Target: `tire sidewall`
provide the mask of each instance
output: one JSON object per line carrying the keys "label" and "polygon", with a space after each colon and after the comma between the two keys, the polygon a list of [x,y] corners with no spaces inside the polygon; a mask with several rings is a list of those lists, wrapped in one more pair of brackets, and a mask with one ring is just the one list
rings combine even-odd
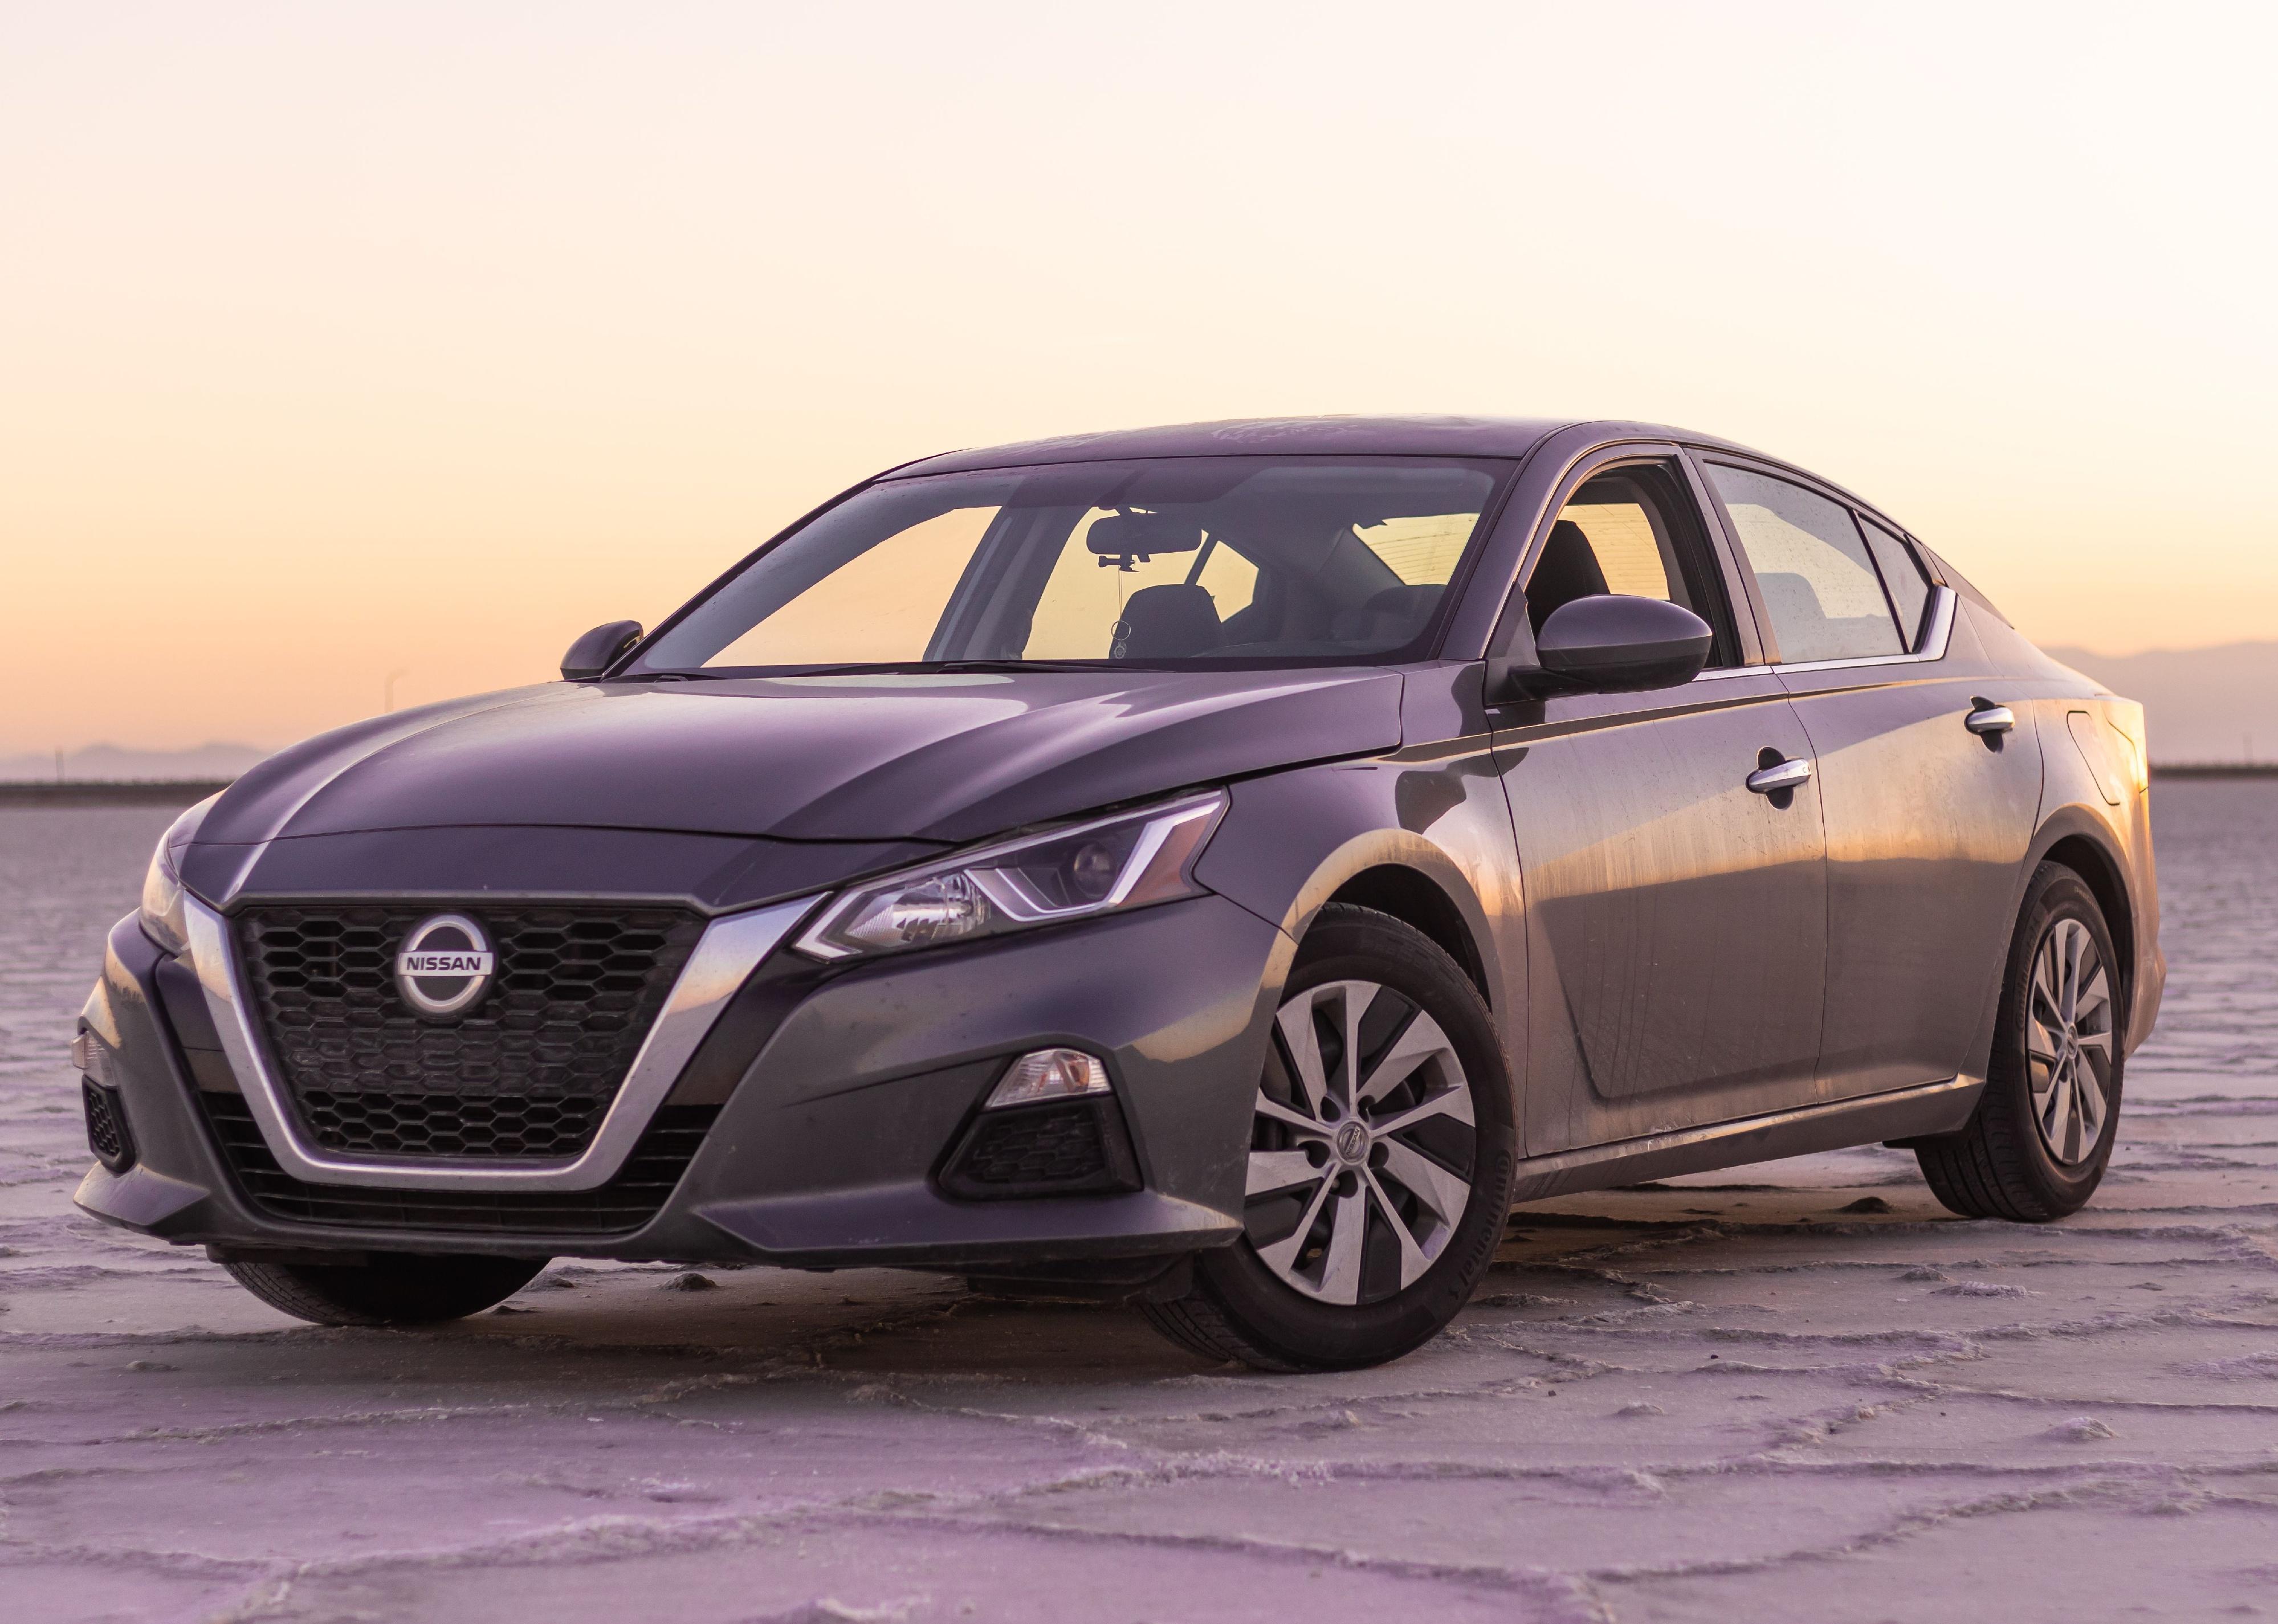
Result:
{"label": "tire sidewall", "polygon": [[1198,1259],[1198,1281],[1263,1350],[1299,1368],[1352,1368],[1394,1359],[1430,1339],[1465,1305],[1499,1245],[1507,1221],[1517,1158],[1517,1112],[1509,1065],[1485,1001],[1455,961],[1426,937],[1387,915],[1341,905],[1326,911],[1304,939],[1276,1006],[1314,987],[1346,979],[1375,981],[1409,998],[1439,1022],[1465,1070],[1472,1094],[1476,1135],[1470,1203],[1446,1249],[1419,1280],[1380,1302],[1357,1307],[1323,1303],[1303,1294],[1276,1277],[1244,1239]]}
{"label": "tire sidewall", "polygon": [[[1987,1109],[2002,1112],[2028,1186],[2052,1216],[2064,1216],[2085,1205],[2102,1178],[2115,1141],[2121,1104],[2129,990],[2103,914],[2090,887],[2068,868],[2043,863],[2031,879],[2008,959],[1988,1079]],[[2043,1140],[2034,1114],[2025,1035],[2033,959],[2051,926],[2065,918],[2076,920],[2089,930],[2112,987],[2114,1054],[2105,1124],[2092,1154],[2070,1169],[2060,1164]]]}

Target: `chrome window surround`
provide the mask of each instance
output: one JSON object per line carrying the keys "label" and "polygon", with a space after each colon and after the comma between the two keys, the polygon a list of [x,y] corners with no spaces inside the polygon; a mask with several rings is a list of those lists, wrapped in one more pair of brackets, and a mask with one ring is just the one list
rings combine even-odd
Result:
{"label": "chrome window surround", "polygon": [[1959,596],[1951,586],[1934,585],[1924,632],[1918,649],[1913,652],[1805,662],[1764,664],[1701,671],[1693,680],[1703,681],[1776,672],[1807,672],[1926,663],[1943,659],[1948,651]]}
{"label": "chrome window surround", "polygon": [[730,997],[820,899],[812,896],[713,920],[704,931],[639,1049],[592,1143],[575,1159],[539,1163],[470,1160],[449,1163],[342,1156],[319,1149],[302,1137],[265,1060],[225,919],[195,897],[186,896],[190,963],[200,981],[226,1054],[266,1143],[284,1172],[307,1183],[378,1187],[506,1192],[592,1190],[615,1178]]}

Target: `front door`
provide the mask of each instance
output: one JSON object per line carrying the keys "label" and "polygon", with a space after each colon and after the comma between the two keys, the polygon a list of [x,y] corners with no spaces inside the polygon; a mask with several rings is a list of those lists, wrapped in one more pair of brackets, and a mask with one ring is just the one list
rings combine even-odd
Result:
{"label": "front door", "polygon": [[1826,915],[1821,806],[1816,781],[1775,795],[1751,792],[1746,781],[1762,766],[1811,757],[1810,743],[1777,677],[1753,664],[1725,599],[1729,575],[1710,544],[1683,467],[1672,457],[1581,469],[1525,576],[1526,619],[1534,626],[1571,598],[1605,591],[1662,597],[1691,606],[1719,631],[1711,667],[1685,686],[1644,693],[1564,696],[1501,705],[1494,715],[1496,747],[1512,810],[1525,896],[1529,975],[1527,1154],[1536,1155],[1785,1109],[1812,1099],[1819,1050]]}

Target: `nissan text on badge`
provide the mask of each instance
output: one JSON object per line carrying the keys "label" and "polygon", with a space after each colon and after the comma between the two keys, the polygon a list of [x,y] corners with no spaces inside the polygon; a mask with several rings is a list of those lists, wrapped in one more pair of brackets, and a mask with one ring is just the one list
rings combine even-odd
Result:
{"label": "nissan text on badge", "polygon": [[555,1257],[919,1269],[1004,1288],[1126,1300],[1197,1354],[1284,1371],[1359,1367],[1404,1354],[1446,1326],[1480,1281],[1516,1202],[1867,1142],[1911,1147],[1936,1197],[1959,1214],[2043,1223],[2090,1201],[2114,1143],[2126,1056],[2152,1029],[2163,985],[2142,709],[2046,657],[1896,517],[1804,470],[1722,440],[1649,424],[1421,417],[1241,422],[1085,436],[932,457],[860,484],[745,559],[653,631],[620,621],[578,638],[555,682],[371,719],[284,751],[174,822],[153,854],[139,911],[116,926],[73,1047],[96,1163],[76,1193],[88,1213],[207,1253],[264,1301],[325,1324],[405,1324],[465,1316],[504,1300]]}

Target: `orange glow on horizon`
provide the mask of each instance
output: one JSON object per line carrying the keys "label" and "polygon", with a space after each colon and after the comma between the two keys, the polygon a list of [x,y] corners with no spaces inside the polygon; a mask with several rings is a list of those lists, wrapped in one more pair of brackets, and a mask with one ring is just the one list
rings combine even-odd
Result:
{"label": "orange glow on horizon", "polygon": [[2277,637],[2278,553],[2257,480],[2278,421],[2262,70],[2278,25],[2243,5],[2192,27],[2123,11],[1928,6],[1880,14],[1762,4],[1447,7],[1425,25],[1371,7],[1162,7],[1139,32],[1104,12],[1016,4],[851,13],[735,7],[16,7],[0,19],[0,573],[11,607],[0,754],[238,739],[269,747],[380,709],[392,671],[399,706],[547,677],[573,636],[601,620],[657,618],[783,523],[875,468],[947,448],[1073,431],[1237,416],[1406,410],[1646,417],[1728,435],[1819,470],[1884,506],[1953,560],[2036,637],[2119,652]]}

